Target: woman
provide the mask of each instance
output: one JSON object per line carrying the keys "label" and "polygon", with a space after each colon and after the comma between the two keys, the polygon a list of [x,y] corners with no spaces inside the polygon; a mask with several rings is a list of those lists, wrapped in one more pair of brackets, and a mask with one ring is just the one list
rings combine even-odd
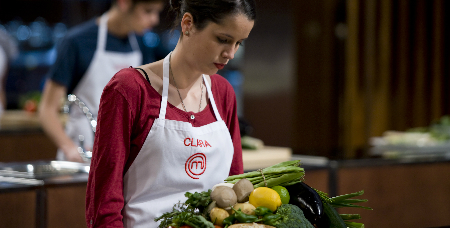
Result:
{"label": "woman", "polygon": [[115,73],[124,67],[136,66],[156,60],[154,54],[151,50],[144,51],[142,37],[137,37],[134,33],[141,34],[146,30],[150,29],[159,23],[159,14],[163,7],[163,0],[115,0],[109,10],[100,17],[86,22],[71,29],[58,48],[58,58],[49,73],[49,78],[45,85],[39,109],[39,116],[45,131],[55,143],[59,149],[57,155],[57,159],[79,162],[83,161],[78,151],[80,134],[84,137],[84,149],[92,149],[94,136],[91,126],[81,109],[77,107],[71,108],[69,117],[64,130],[59,117],[61,102],[69,94],[74,94],[86,104],[92,114],[96,117],[100,101],[100,97],[104,87]]}
{"label": "woman", "polygon": [[254,24],[255,13],[253,0],[184,0],[171,2],[171,7],[179,12],[176,24],[181,25],[182,34],[174,50],[163,60],[144,65],[139,69],[129,68],[119,71],[106,86],[102,95],[92,161],[87,190],[86,205],[86,219],[89,227],[158,227],[155,218],[172,209],[175,203],[185,200],[184,192],[204,191],[221,182],[229,175],[243,173],[242,154],[235,94],[230,84],[222,77],[215,73],[233,58],[240,45],[248,36]]}

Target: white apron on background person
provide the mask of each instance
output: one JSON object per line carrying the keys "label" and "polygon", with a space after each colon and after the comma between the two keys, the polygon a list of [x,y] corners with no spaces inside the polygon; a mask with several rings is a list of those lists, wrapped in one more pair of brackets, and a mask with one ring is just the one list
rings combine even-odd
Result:
{"label": "white apron on background person", "polygon": [[[142,54],[139,48],[135,35],[131,32],[128,36],[129,41],[133,50],[132,52],[118,52],[106,51],[107,33],[107,28],[108,14],[103,14],[100,19],[99,25],[97,45],[93,58],[86,72],[73,92],[81,101],[85,103],[95,118],[97,117],[101,95],[104,88],[113,76],[120,70],[131,66],[135,67],[142,64]],[[94,135],[90,123],[81,109],[74,104],[71,104],[69,118],[66,124],[66,134],[78,145],[80,135],[84,135],[84,149],[93,149]],[[57,155],[57,160],[65,160],[64,153],[59,148]]]}
{"label": "white apron on background person", "polygon": [[123,211],[125,227],[142,228],[157,227],[159,223],[154,222],[155,218],[166,212],[170,212],[175,204],[186,200],[185,192],[201,192],[212,188],[215,184],[222,183],[228,177],[234,152],[234,148],[228,128],[218,112],[210,86],[203,74],[203,80],[206,86],[209,98],[217,121],[200,127],[193,127],[192,123],[165,119],[166,114],[169,82],[169,55],[164,59],[163,70],[163,88],[161,106],[159,117],[155,120],[143,146],[124,177],[124,195],[125,203]]}
{"label": "white apron on background person", "polygon": [[[3,77],[6,77],[8,66],[8,57],[6,53],[6,52],[2,46],[0,46],[0,93],[2,93],[4,88],[3,81],[4,81]],[[4,107],[8,106],[7,105],[2,103],[1,99],[0,102],[0,117],[1,117],[4,111]]]}

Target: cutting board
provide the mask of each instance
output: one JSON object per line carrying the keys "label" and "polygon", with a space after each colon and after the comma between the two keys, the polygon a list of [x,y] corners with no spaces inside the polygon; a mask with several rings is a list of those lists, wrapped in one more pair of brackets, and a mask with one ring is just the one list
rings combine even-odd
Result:
{"label": "cutting board", "polygon": [[253,150],[243,149],[243,155],[244,171],[248,171],[255,170],[268,167],[282,162],[291,160],[292,154],[292,149],[285,147],[281,147],[265,146],[262,148],[257,150]]}
{"label": "cutting board", "polygon": [[[41,129],[41,123],[38,116],[37,112],[29,112],[22,110],[7,110],[0,116],[0,129],[7,130],[12,130],[35,129]],[[64,124],[67,119],[67,115],[61,113],[60,117],[60,121]]]}

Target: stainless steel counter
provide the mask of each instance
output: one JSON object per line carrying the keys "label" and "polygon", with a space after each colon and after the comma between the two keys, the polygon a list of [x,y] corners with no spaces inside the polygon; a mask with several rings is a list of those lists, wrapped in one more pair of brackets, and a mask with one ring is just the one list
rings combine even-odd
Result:
{"label": "stainless steel counter", "polygon": [[[55,187],[58,188],[77,186],[84,188],[88,180],[89,164],[78,163],[62,161],[36,161],[34,162],[0,163],[0,193],[9,194],[20,192],[34,192],[35,223],[34,227],[41,228],[48,227],[48,207],[49,197],[48,190]],[[77,198],[84,201],[85,194],[80,194]]]}

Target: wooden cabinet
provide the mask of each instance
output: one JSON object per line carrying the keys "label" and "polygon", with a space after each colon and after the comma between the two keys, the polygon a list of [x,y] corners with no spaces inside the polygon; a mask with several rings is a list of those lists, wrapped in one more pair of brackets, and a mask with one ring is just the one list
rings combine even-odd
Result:
{"label": "wooden cabinet", "polygon": [[27,190],[23,191],[0,193],[0,216],[1,226],[7,228],[12,228],[16,227],[25,228],[34,228],[36,223],[36,194],[34,190]]}
{"label": "wooden cabinet", "polygon": [[52,228],[79,228],[86,227],[85,218],[85,206],[86,186],[85,182],[81,184],[73,185],[61,187],[57,186],[47,188],[47,227]]}
{"label": "wooden cabinet", "polygon": [[362,198],[370,200],[365,205],[373,208],[372,211],[360,209],[349,208],[341,209],[339,213],[359,213],[362,217],[361,221],[368,227],[437,227],[450,225],[450,221],[448,216],[450,213],[450,172],[450,162],[444,162],[440,163],[424,163],[368,166],[346,167],[339,168],[337,174],[338,193],[342,194],[364,190],[364,194]]}
{"label": "wooden cabinet", "polygon": [[85,222],[85,207],[86,181],[74,184],[67,184],[43,186],[28,189],[12,190],[5,191],[5,189],[0,189],[0,215],[1,227],[12,228],[18,227],[23,228],[75,228],[86,227]]}

